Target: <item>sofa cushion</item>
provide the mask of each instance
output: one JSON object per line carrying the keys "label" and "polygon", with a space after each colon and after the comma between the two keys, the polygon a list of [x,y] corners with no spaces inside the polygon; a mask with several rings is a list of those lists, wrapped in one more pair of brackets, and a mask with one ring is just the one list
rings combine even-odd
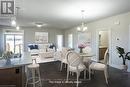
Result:
{"label": "sofa cushion", "polygon": [[32,45],[27,46],[31,49],[30,50],[34,49],[34,46]]}
{"label": "sofa cushion", "polygon": [[39,45],[34,45],[34,49],[39,49],[38,46]]}
{"label": "sofa cushion", "polygon": [[38,49],[38,45],[29,45],[28,47],[31,49],[29,50]]}

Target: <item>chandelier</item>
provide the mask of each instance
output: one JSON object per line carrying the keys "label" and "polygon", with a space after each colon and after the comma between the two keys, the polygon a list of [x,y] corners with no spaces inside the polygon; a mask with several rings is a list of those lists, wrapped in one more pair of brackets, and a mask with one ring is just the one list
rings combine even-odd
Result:
{"label": "chandelier", "polygon": [[84,14],[85,10],[81,10],[82,18],[82,22],[80,27],[77,27],[77,31],[81,32],[85,32],[87,29],[87,27],[84,22],[85,17],[84,19]]}

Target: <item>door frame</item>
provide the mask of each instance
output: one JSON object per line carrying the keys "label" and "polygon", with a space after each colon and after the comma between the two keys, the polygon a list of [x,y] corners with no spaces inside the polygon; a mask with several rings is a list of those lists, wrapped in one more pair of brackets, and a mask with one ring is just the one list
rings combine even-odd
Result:
{"label": "door frame", "polygon": [[99,62],[99,31],[108,31],[108,41],[109,39],[108,43],[109,55],[109,63],[108,61],[109,65],[112,64],[111,55],[112,51],[111,53],[112,49],[111,44],[111,36],[112,38],[111,33],[111,28],[99,28],[101,29],[97,29],[96,32],[96,57],[97,57],[96,61]]}

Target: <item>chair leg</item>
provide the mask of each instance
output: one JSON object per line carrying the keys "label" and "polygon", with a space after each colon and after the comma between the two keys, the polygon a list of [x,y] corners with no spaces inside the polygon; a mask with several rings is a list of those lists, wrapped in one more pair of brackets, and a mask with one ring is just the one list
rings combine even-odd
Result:
{"label": "chair leg", "polygon": [[27,87],[28,82],[28,78],[25,85],[25,87]]}
{"label": "chair leg", "polygon": [[86,79],[86,70],[84,70],[84,79]]}
{"label": "chair leg", "polygon": [[89,67],[89,80],[91,80],[91,69]]}
{"label": "chair leg", "polygon": [[61,72],[62,70],[63,63],[61,61],[60,70]]}
{"label": "chair leg", "polygon": [[69,73],[72,77],[74,74],[73,72],[69,72]]}
{"label": "chair leg", "polygon": [[77,72],[77,87],[78,87],[79,83],[79,78],[80,74],[81,73]]}
{"label": "chair leg", "polygon": [[67,80],[68,82],[69,74],[69,69],[67,69]]}
{"label": "chair leg", "polygon": [[108,85],[107,74],[107,69],[105,69],[104,72],[106,82]]}
{"label": "chair leg", "polygon": [[74,72],[72,72],[72,76],[74,76]]}
{"label": "chair leg", "polygon": [[67,64],[65,64],[65,68],[67,68]]}
{"label": "chair leg", "polygon": [[108,79],[109,77],[108,70],[106,70],[106,73]]}

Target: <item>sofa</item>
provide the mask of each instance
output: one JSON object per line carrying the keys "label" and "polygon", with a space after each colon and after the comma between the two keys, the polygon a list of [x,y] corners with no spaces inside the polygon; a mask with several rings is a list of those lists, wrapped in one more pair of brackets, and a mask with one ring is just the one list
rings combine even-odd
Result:
{"label": "sofa", "polygon": [[50,44],[29,44],[28,47],[28,51],[29,51],[31,55],[38,55],[42,58],[48,58],[53,57],[55,50],[55,48],[49,48]]}

